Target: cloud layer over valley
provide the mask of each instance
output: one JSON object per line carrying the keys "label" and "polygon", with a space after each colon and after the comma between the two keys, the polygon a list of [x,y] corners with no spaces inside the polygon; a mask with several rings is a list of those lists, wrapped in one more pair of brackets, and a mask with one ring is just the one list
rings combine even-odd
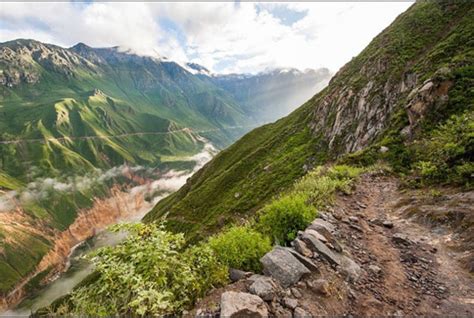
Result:
{"label": "cloud layer over valley", "polygon": [[[206,142],[202,151],[196,155],[186,158],[182,158],[183,161],[193,161],[195,164],[192,170],[170,170],[162,172],[158,169],[141,166],[131,166],[125,165],[117,166],[105,171],[98,169],[91,173],[80,176],[70,176],[62,178],[37,178],[32,182],[28,183],[24,188],[18,191],[8,191],[0,195],[0,212],[7,212],[13,210],[17,207],[22,205],[35,203],[46,200],[53,195],[69,194],[86,191],[97,185],[104,185],[106,182],[113,181],[112,183],[121,182],[124,184],[138,184],[126,190],[131,196],[131,198],[141,195],[148,198],[154,205],[160,199],[172,192],[177,191],[186,181],[195,172],[205,165],[217,152],[213,145]],[[116,178],[126,178],[126,180],[119,180]]]}

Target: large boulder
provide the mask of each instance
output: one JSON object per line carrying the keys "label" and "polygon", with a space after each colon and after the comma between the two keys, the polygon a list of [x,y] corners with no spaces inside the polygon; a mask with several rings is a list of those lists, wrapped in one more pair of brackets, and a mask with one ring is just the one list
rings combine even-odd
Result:
{"label": "large boulder", "polygon": [[277,292],[277,286],[271,277],[259,275],[254,275],[252,280],[252,284],[248,287],[249,292],[260,297],[266,301],[271,301],[276,296]]}
{"label": "large boulder", "polygon": [[239,317],[244,317],[259,318],[268,317],[268,310],[266,305],[264,301],[259,297],[248,293],[228,291],[221,295],[221,301],[220,305],[221,309],[220,317],[224,318]]}
{"label": "large boulder", "polygon": [[260,260],[263,266],[265,274],[271,276],[285,288],[289,287],[299,281],[303,276],[311,273],[311,271],[298,260],[291,252],[284,248],[276,247],[274,249],[263,256]]}

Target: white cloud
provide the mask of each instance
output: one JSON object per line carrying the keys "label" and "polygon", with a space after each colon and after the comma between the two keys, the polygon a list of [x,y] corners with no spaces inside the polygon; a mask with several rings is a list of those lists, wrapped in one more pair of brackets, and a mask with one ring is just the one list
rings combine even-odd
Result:
{"label": "white cloud", "polygon": [[[70,46],[81,41],[92,46],[122,46],[143,54],[153,55],[157,52],[179,62],[191,60],[219,72],[257,72],[269,67],[284,67],[309,68],[326,67],[336,70],[358,53],[385,27],[412,3],[407,2],[379,3],[374,2],[326,3],[241,3],[237,5],[231,2],[217,3],[110,3],[104,2],[88,4],[62,3],[0,3],[0,42],[21,37],[32,38],[65,46]],[[300,16],[290,23],[283,22],[285,15],[289,17],[297,12]]]}

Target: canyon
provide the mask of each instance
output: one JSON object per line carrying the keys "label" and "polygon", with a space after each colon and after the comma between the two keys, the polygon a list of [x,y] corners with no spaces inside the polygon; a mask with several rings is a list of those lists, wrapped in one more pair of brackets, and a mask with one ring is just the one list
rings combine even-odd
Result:
{"label": "canyon", "polygon": [[[135,167],[123,166],[118,167],[118,173],[125,178],[127,182],[113,184],[107,191],[107,196],[100,198],[95,198],[91,208],[81,209],[73,223],[64,231],[51,229],[44,225],[39,227],[22,209],[21,204],[17,204],[14,210],[6,213],[0,213],[0,223],[4,232],[10,237],[26,232],[43,237],[54,244],[35,267],[33,271],[25,277],[5,296],[0,298],[0,310],[5,310],[13,308],[29,295],[27,284],[37,277],[41,277],[35,289],[43,290],[69,268],[69,259],[76,248],[87,240],[106,230],[109,226],[121,222],[137,222],[161,199],[183,185],[190,176],[208,162],[218,150],[204,138],[198,137],[205,145],[200,153],[181,160],[193,162],[195,166],[190,170],[175,171],[175,170],[161,171],[157,169],[149,169],[154,172],[145,177],[135,172],[143,170]],[[9,242],[14,246],[15,242]],[[10,314],[9,310],[5,314]]]}

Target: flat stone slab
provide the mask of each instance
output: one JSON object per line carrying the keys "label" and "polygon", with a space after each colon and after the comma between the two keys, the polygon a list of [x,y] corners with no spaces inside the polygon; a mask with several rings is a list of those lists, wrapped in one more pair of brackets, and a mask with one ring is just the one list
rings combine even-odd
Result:
{"label": "flat stone slab", "polygon": [[261,318],[268,317],[268,310],[266,305],[264,301],[258,296],[247,293],[230,291],[222,294],[220,303],[221,311],[220,316],[221,318],[242,317]]}
{"label": "flat stone slab", "polygon": [[304,232],[301,238],[303,241],[307,243],[308,249],[309,247],[312,251],[317,253],[323,257],[330,263],[337,266],[341,264],[341,255],[336,253],[331,250],[322,242],[314,236],[309,233],[305,232]]}
{"label": "flat stone slab", "polygon": [[263,256],[260,260],[263,266],[265,274],[271,276],[285,288],[289,287],[299,281],[302,276],[312,273],[306,266],[305,266],[290,252],[284,248],[276,247],[274,249]]}
{"label": "flat stone slab", "polygon": [[334,233],[335,231],[335,226],[332,224],[320,218],[316,218],[308,227],[309,229],[313,229],[316,230],[322,227],[329,231],[330,233]]}
{"label": "flat stone slab", "polygon": [[279,247],[287,250],[294,256],[307,268],[311,271],[314,272],[319,272],[319,269],[317,265],[309,258],[301,254],[295,250],[287,247]]}

